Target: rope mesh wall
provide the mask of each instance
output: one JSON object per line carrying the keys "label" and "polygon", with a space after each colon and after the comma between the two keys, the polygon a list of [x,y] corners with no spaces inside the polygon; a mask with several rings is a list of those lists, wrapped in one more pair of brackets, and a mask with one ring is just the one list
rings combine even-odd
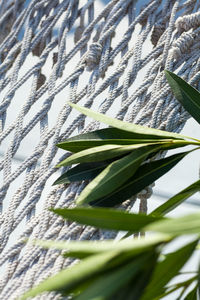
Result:
{"label": "rope mesh wall", "polygon": [[[149,0],[141,2],[126,0],[95,1],[63,0],[0,0],[0,88],[1,92],[0,113],[0,134],[2,159],[0,163],[1,175],[0,196],[1,200],[0,233],[0,264],[1,270],[0,299],[14,299],[45,278],[72,264],[72,260],[61,257],[57,251],[51,250],[47,251],[23,242],[25,238],[62,240],[107,239],[116,237],[114,232],[99,231],[89,227],[85,228],[74,223],[65,222],[48,211],[48,207],[73,207],[74,199],[84,187],[86,183],[78,184],[51,186],[59,172],[54,166],[69,155],[56,148],[56,144],[70,136],[99,128],[99,124],[71,110],[66,101],[71,101],[127,121],[176,132],[181,130],[189,116],[172,96],[162,71],[166,68],[177,73],[198,88],[200,63],[199,55],[200,27],[199,0],[180,1],[176,0]],[[140,209],[147,210],[145,201],[151,194],[151,188],[139,193]],[[130,209],[136,200],[134,197],[121,206],[125,209]],[[56,295],[52,293],[37,299],[58,299]],[[26,157],[21,157],[24,148],[30,144],[35,144],[27,150]],[[15,163],[16,159],[22,162]]]}

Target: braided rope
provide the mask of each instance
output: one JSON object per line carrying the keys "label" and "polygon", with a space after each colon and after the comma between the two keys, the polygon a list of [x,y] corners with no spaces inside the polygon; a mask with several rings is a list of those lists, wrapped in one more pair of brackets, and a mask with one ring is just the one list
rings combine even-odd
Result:
{"label": "braided rope", "polygon": [[[180,132],[189,116],[172,96],[163,73],[164,68],[174,71],[198,88],[200,63],[199,55],[200,25],[199,0],[162,0],[144,1],[145,5],[141,8],[141,2],[126,0],[95,1],[69,0],[8,0],[1,0],[0,5],[0,25],[2,29],[0,35],[0,89],[1,93],[0,112],[0,135],[2,159],[0,165],[2,183],[0,187],[0,246],[1,250],[0,257],[1,278],[0,287],[0,299],[15,299],[34,285],[63,268],[75,263],[70,259],[63,259],[58,251],[41,249],[24,242],[24,238],[65,240],[106,239],[115,238],[115,233],[80,226],[74,223],[66,222],[49,212],[48,207],[74,207],[74,199],[84,187],[86,183],[78,184],[51,186],[53,182],[58,176],[58,170],[53,167],[69,155],[56,148],[56,144],[73,134],[90,131],[99,128],[99,122],[90,122],[86,117],[75,112],[66,104],[68,100],[102,112],[111,114],[119,119],[170,131]],[[146,200],[151,196],[152,189],[148,188],[139,194],[141,212],[146,212],[147,208]],[[24,146],[28,149],[29,142],[33,146],[26,154],[21,163],[15,160],[22,155]],[[137,199],[133,198],[123,204],[121,208],[130,209]],[[46,294],[44,299],[58,299],[54,293]],[[38,138],[32,142],[37,133]]]}

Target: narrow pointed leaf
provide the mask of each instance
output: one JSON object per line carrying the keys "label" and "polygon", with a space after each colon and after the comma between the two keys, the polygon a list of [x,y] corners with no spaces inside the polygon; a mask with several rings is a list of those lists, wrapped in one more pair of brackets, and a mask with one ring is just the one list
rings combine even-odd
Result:
{"label": "narrow pointed leaf", "polygon": [[172,168],[186,155],[191,151],[187,151],[189,152],[185,152],[173,155],[163,159],[144,164],[137,170],[133,177],[130,178],[128,182],[118,189],[112,193],[101,199],[89,203],[94,206],[108,206],[106,207],[114,206],[128,199],[139,192],[169,171]]}
{"label": "narrow pointed leaf", "polygon": [[149,236],[145,238],[142,238],[138,240],[134,239],[129,240],[125,239],[118,241],[108,240],[110,241],[72,241],[68,242],[58,241],[48,241],[38,240],[34,241],[34,244],[46,248],[53,248],[59,250],[66,250],[64,256],[69,257],[83,258],[92,255],[100,254],[100,253],[117,250],[117,251],[125,253],[131,252],[131,256],[136,256],[152,249],[156,246],[162,244],[169,242],[172,238],[168,235],[164,234],[157,234],[153,236]]}
{"label": "narrow pointed leaf", "polygon": [[[91,282],[100,276],[117,268],[126,264],[127,264],[135,258],[137,259],[140,252],[136,249],[139,244],[139,248],[143,249],[143,247],[147,249],[149,246],[145,239],[140,240],[133,240],[118,242],[109,241],[107,242],[100,242],[99,245],[105,244],[109,244],[116,247],[111,251],[110,250],[102,253],[90,256],[86,258],[78,264],[74,265],[47,279],[37,286],[26,293],[19,299],[23,300],[29,297],[34,297],[39,294],[46,291],[57,291],[65,295],[67,295],[71,292],[90,282]],[[154,242],[150,241],[150,238],[148,239],[150,244],[155,246],[170,238],[165,235],[161,237],[156,240],[154,236]],[[92,242],[84,242],[89,244],[90,243],[96,247],[94,241]],[[78,242],[79,246],[83,243]],[[116,248],[119,245],[120,250]],[[128,245],[130,247],[127,249]],[[74,244],[77,242],[73,242]]]}
{"label": "narrow pointed leaf", "polygon": [[197,290],[198,300],[199,300],[200,296],[200,263],[199,261],[198,266],[197,281]]}
{"label": "narrow pointed leaf", "polygon": [[117,253],[115,251],[109,252],[92,256],[85,259],[80,263],[61,271],[57,274],[47,279],[40,284],[23,295],[20,299],[23,300],[27,299],[30,297],[34,297],[41,293],[49,291],[55,291],[63,293],[67,293],[70,292],[81,284],[91,278],[92,279],[94,275],[101,273],[103,269],[112,258],[116,257]]}
{"label": "narrow pointed leaf", "polygon": [[155,139],[144,139],[143,136],[138,136],[138,134],[133,133],[115,128],[105,128],[107,129],[102,129],[95,131],[83,134],[78,135],[70,138],[65,141],[58,144],[57,143],[57,147],[73,152],[78,152],[88,148],[95,147],[108,144],[113,144],[124,145],[142,143],[150,143],[155,142]]}
{"label": "narrow pointed leaf", "polygon": [[196,281],[197,277],[198,276],[193,276],[193,277],[189,279],[170,286],[168,286],[165,288],[165,292],[162,294],[160,298],[162,299],[163,298],[180,289],[182,289],[186,287],[189,287],[192,283]]}
{"label": "narrow pointed leaf", "polygon": [[146,127],[144,126],[132,124],[127,122],[121,121],[91,110],[84,107],[81,107],[73,103],[69,102],[69,105],[84,114],[96,120],[116,128],[137,134],[140,138],[154,139],[163,138],[161,139],[170,138],[176,138],[180,139],[185,137],[179,134],[164,131]]}
{"label": "narrow pointed leaf", "polygon": [[[149,282],[152,276],[152,274],[155,268],[157,256],[158,256],[157,253],[152,253],[155,255],[151,255],[145,269],[141,271],[132,283],[132,286],[130,290],[129,296],[129,300],[140,300],[143,294],[145,289]],[[125,299],[127,300],[127,298],[125,295]],[[125,294],[126,296],[126,293]]]}
{"label": "narrow pointed leaf", "polygon": [[135,150],[128,155],[108,165],[93,181],[89,183],[79,196],[77,200],[77,204],[85,204],[105,196],[118,188],[132,176],[133,176],[137,169],[150,153],[155,152],[159,150],[161,146],[155,145],[156,146],[152,146],[143,147]]}
{"label": "narrow pointed leaf", "polygon": [[178,218],[174,219],[158,221],[155,226],[153,223],[145,228],[147,230],[153,231],[170,234],[174,236],[185,235],[190,234],[196,234],[200,235],[200,213],[194,213],[196,214],[192,214]]}
{"label": "narrow pointed leaf", "polygon": [[200,190],[200,180],[198,180],[174,196],[172,197],[166,202],[160,206],[151,213],[151,215],[164,215],[168,213],[174,209],[183,202],[190,197]]}
{"label": "narrow pointed leaf", "polygon": [[[117,128],[111,127],[107,128],[101,129],[94,131],[93,131],[86,133],[81,134],[71,137],[67,139],[67,142],[78,141],[84,140],[85,141],[96,140],[94,141],[99,140],[118,139],[135,139],[135,134],[130,132],[125,131]],[[65,143],[65,142],[63,143],[59,143],[58,146],[59,146]]]}
{"label": "narrow pointed leaf", "polygon": [[157,297],[161,296],[165,290],[165,286],[167,285],[169,281],[175,277],[191,256],[193,253],[196,247],[197,243],[197,241],[195,241],[191,243],[172,253],[166,256],[166,258],[162,261],[158,263],[156,267],[151,280],[148,286],[147,287],[145,292],[141,300],[148,300],[157,299]]}
{"label": "narrow pointed leaf", "polygon": [[147,145],[141,144],[137,144],[139,145],[130,145],[126,146],[116,145],[106,145],[92,148],[81,151],[70,156],[59,164],[56,166],[59,167],[80,163],[103,161],[120,156],[124,154],[133,151],[131,150]]}
{"label": "narrow pointed leaf", "polygon": [[151,223],[160,220],[160,217],[148,216],[141,214],[135,214],[129,213],[125,211],[101,208],[81,207],[71,209],[52,209],[53,212],[63,217],[63,218],[83,224],[111,230],[134,231],[138,231],[142,228]]}
{"label": "narrow pointed leaf", "polygon": [[[139,285],[138,278],[142,279],[142,274],[149,275],[146,273],[152,273],[152,267],[149,263],[149,261],[155,261],[155,255],[152,255],[152,253],[146,253],[129,263],[128,265],[122,266],[119,268],[114,270],[112,273],[106,274],[102,276],[91,284],[86,290],[82,291],[80,295],[76,297],[76,300],[89,300],[98,299],[99,295],[103,299],[107,299],[120,290],[124,287],[126,289],[126,285],[131,281],[135,281],[135,284],[132,284],[132,289],[137,286],[137,292],[142,293],[144,287]],[[146,272],[148,271],[143,269],[148,265],[151,272]],[[145,276],[145,280],[143,280],[144,284],[147,285],[147,276]],[[135,293],[136,295],[136,290]]]}
{"label": "narrow pointed leaf", "polygon": [[[75,153],[91,148],[100,146],[112,144],[119,145],[129,145],[138,144],[157,143],[162,141],[164,140],[158,139],[159,140],[151,139],[107,139],[105,140],[91,140],[71,141],[66,141],[62,143],[58,147],[71,152]],[[165,141],[171,141],[167,139],[166,139]]]}
{"label": "narrow pointed leaf", "polygon": [[90,180],[96,177],[108,164],[108,162],[101,162],[97,163],[86,163],[80,164],[75,167],[74,167],[62,175],[55,181],[53,185],[60,184],[65,184],[78,181],[86,180]]}
{"label": "narrow pointed leaf", "polygon": [[183,106],[188,113],[199,123],[200,123],[200,93],[194,88],[181,78],[175,74],[171,72],[166,70],[165,73],[169,84],[176,98]]}
{"label": "narrow pointed leaf", "polygon": [[118,270],[114,270],[111,274],[105,275],[98,279],[94,282],[84,291],[78,296],[77,295],[76,300],[90,300],[98,298],[100,295],[101,299],[107,299],[102,297],[108,297],[123,287],[126,283],[130,281],[133,276],[137,274],[140,268],[142,268],[142,264],[147,263],[147,259],[143,255],[142,260],[140,257],[137,262],[135,260],[129,264],[123,267],[122,267]]}
{"label": "narrow pointed leaf", "polygon": [[198,290],[198,286],[194,286],[196,287],[185,296],[184,300],[195,300],[199,299],[197,292]]}

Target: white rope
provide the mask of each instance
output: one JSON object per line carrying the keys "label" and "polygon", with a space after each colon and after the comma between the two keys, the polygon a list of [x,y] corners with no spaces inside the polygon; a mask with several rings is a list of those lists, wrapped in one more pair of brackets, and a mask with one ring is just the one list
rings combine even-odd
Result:
{"label": "white rope", "polygon": [[[25,238],[65,240],[106,239],[114,238],[116,233],[82,227],[74,223],[66,222],[49,212],[48,207],[73,207],[75,198],[84,187],[86,183],[78,184],[51,186],[53,182],[59,175],[55,165],[69,155],[57,149],[56,144],[75,134],[99,128],[99,122],[89,122],[86,117],[75,112],[67,104],[68,100],[105,113],[111,113],[119,119],[176,132],[181,130],[189,116],[172,96],[163,72],[164,68],[174,71],[198,88],[200,73],[199,45],[200,33],[199,1],[193,0],[152,0],[146,0],[142,8],[140,1],[122,0],[110,0],[107,5],[101,0],[80,1],[76,0],[32,0],[28,2],[23,0],[1,0],[0,5],[0,25],[2,29],[0,33],[0,139],[4,156],[0,164],[1,177],[0,196],[1,205],[0,228],[0,264],[1,270],[0,299],[14,299],[45,278],[74,263],[71,259],[63,259],[56,250],[47,251],[23,242]],[[147,198],[151,197],[152,187],[138,194],[141,211],[147,212]],[[15,156],[21,156],[23,148],[28,146],[30,140],[34,147],[28,150],[23,162],[15,164]],[[136,201],[135,197],[122,204],[121,208],[129,210]],[[46,294],[44,299],[58,299],[54,293]]]}

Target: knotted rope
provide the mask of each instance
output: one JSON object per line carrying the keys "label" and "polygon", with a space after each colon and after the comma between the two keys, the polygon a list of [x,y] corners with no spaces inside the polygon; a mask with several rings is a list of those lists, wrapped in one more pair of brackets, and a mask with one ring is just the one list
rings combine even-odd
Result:
{"label": "knotted rope", "polygon": [[[54,166],[69,155],[56,148],[56,144],[72,135],[93,130],[99,128],[99,122],[90,121],[84,116],[72,111],[67,102],[68,100],[116,117],[119,119],[170,131],[180,132],[189,116],[173,97],[167,84],[163,71],[166,68],[177,73],[198,88],[200,75],[199,40],[199,0],[146,0],[143,7],[140,1],[122,0],[101,1],[57,0],[1,0],[0,5],[0,78],[1,100],[0,104],[1,178],[0,197],[1,201],[0,230],[0,264],[1,270],[0,299],[16,299],[31,287],[51,275],[72,264],[72,260],[63,258],[58,251],[41,249],[29,243],[25,244],[24,239],[84,240],[107,239],[114,238],[116,233],[82,227],[74,223],[66,222],[49,212],[48,207],[74,207],[74,200],[84,187],[86,183],[52,186],[53,181],[58,177],[58,171]],[[149,188],[138,195],[141,200],[140,210],[147,212],[146,200],[153,191]],[[130,210],[136,200],[136,196],[122,204],[121,208]],[[54,293],[49,293],[44,299],[58,299]]]}

